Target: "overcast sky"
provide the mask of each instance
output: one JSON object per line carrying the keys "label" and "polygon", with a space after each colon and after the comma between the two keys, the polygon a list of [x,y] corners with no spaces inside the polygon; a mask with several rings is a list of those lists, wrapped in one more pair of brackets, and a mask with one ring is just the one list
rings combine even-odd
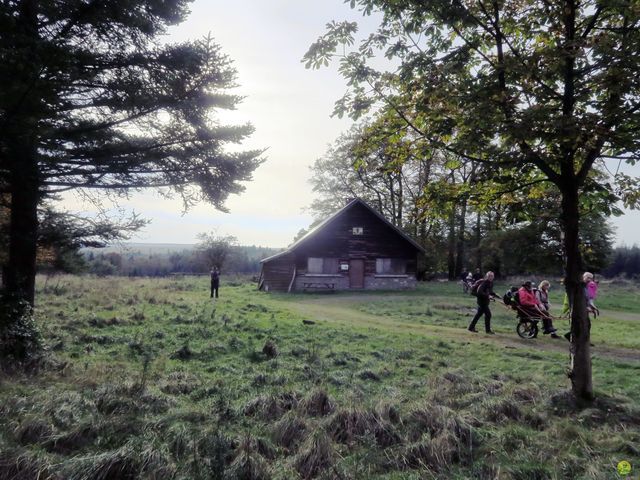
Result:
{"label": "overcast sky", "polygon": [[[231,196],[227,203],[230,213],[221,213],[207,205],[199,205],[183,216],[181,200],[166,200],[151,192],[132,196],[130,200],[119,202],[124,209],[134,210],[153,222],[132,240],[140,242],[167,243],[195,243],[197,233],[215,230],[219,235],[235,235],[241,244],[280,247],[288,245],[299,230],[308,226],[312,219],[304,210],[313,197],[308,180],[310,175],[309,166],[326,151],[328,144],[351,125],[348,119],[330,118],[334,102],[345,92],[345,84],[333,66],[319,70],[306,70],[300,60],[309,46],[323,31],[330,20],[358,20],[366,33],[375,27],[375,18],[363,18],[340,0],[196,0],[192,5],[192,12],[187,21],[171,30],[169,42],[201,38],[210,33],[214,39],[233,60],[238,73],[239,88],[233,92],[247,97],[234,113],[223,115],[224,123],[252,123],[256,130],[249,141],[244,143],[245,148],[267,148],[267,161],[255,172],[253,181],[246,184],[246,191],[238,196]],[[615,220],[618,243],[640,244],[640,213],[633,212]],[[88,206],[69,196],[65,200],[66,208],[73,210],[89,210]]]}

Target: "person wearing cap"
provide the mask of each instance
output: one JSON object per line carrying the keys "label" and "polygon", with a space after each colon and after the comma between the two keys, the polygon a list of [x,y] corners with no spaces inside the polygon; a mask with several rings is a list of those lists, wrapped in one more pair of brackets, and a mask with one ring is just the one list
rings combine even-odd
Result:
{"label": "person wearing cap", "polygon": [[492,314],[489,307],[490,299],[497,296],[493,290],[494,273],[490,271],[485,275],[484,279],[477,289],[477,312],[469,326],[468,330],[472,332],[477,333],[476,325],[480,317],[484,314],[485,320],[485,330],[487,334],[495,334],[491,329],[490,323]]}
{"label": "person wearing cap", "polygon": [[521,310],[528,316],[541,318],[543,323],[543,334],[551,334],[552,338],[557,338],[556,330],[553,326],[551,318],[541,305],[533,289],[533,282],[528,280],[524,282],[518,292],[518,296]]}

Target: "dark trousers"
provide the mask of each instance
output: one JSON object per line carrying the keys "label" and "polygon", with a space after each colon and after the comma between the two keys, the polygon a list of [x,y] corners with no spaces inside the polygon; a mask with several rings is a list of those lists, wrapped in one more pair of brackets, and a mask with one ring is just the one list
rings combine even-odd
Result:
{"label": "dark trousers", "polygon": [[490,323],[492,315],[488,303],[478,303],[477,312],[473,318],[471,323],[468,328],[470,329],[474,329],[480,317],[484,314],[485,320],[485,329],[487,332],[491,330],[491,326]]}
{"label": "dark trousers", "polygon": [[554,329],[552,321],[548,313],[539,311],[533,307],[521,306],[521,311],[527,316],[536,319],[541,319],[543,324],[543,332],[547,333],[553,331]]}
{"label": "dark trousers", "polygon": [[218,298],[219,283],[212,283],[211,286],[211,297],[212,299],[215,295],[215,298]]}

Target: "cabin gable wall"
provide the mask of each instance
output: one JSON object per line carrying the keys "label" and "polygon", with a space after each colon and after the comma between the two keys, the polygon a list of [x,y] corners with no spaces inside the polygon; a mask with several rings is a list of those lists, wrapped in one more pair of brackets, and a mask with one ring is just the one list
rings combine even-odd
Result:
{"label": "cabin gable wall", "polygon": [[[314,274],[308,273],[308,258],[313,257],[337,259],[338,264],[348,264],[351,259],[364,259],[364,289],[382,289],[411,288],[415,287],[415,281],[417,252],[413,245],[363,205],[355,205],[295,249],[296,275],[295,290],[301,290]],[[385,276],[376,274],[376,261],[381,258],[403,259],[406,263],[405,275]],[[334,283],[336,289],[350,289],[348,271],[337,270],[333,279],[323,276],[328,283]],[[354,234],[354,229],[361,229],[361,233]]]}
{"label": "cabin gable wall", "polygon": [[[416,288],[417,251],[415,246],[362,204],[355,204],[294,248],[288,254],[263,263],[263,278],[268,290],[287,291],[291,285],[291,290],[301,291],[307,289],[324,288],[339,290],[352,289],[348,270],[340,269],[341,265],[350,265],[350,261],[360,258],[364,263],[364,289],[399,289]],[[376,263],[379,259],[391,259],[402,262],[406,267],[402,274],[377,274]],[[319,266],[320,259],[331,267],[324,271],[309,272],[309,257],[316,258],[315,269]],[[291,283],[295,271],[295,281]]]}

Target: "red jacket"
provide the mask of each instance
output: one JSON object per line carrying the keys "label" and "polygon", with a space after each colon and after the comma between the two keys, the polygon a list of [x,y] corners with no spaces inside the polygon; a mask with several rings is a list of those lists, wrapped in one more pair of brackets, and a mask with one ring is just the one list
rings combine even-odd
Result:
{"label": "red jacket", "polygon": [[519,303],[523,306],[534,307],[538,305],[538,301],[533,291],[532,290],[528,290],[524,287],[521,287],[518,292]]}

